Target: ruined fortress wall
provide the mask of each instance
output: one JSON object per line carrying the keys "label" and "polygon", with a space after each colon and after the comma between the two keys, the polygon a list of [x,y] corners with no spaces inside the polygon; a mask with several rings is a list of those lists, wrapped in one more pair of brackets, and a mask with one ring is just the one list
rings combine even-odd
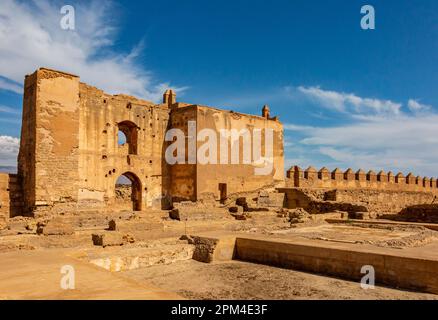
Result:
{"label": "ruined fortress wall", "polygon": [[189,151],[188,144],[189,146],[188,121],[197,121],[197,105],[188,105],[190,106],[175,107],[171,113],[171,117],[170,128],[179,129],[183,131],[185,136],[185,164],[175,164],[170,167],[170,193],[175,201],[183,200],[190,201],[197,201],[197,174],[196,170],[197,164],[188,164]]}
{"label": "ruined fortress wall", "polygon": [[0,173],[0,223],[12,217],[23,214],[23,203],[21,186],[21,182],[17,174]]}
{"label": "ruined fortress wall", "polygon": [[[81,95],[80,124],[80,162],[79,167],[80,181],[78,193],[78,199],[84,203],[95,202],[104,205],[110,205],[114,203],[116,181],[122,174],[127,173],[138,178],[141,189],[139,193],[140,207],[143,211],[146,207],[161,207],[162,197],[167,195],[168,181],[167,167],[163,162],[164,136],[169,122],[169,111],[166,106],[156,105],[150,102],[123,95],[109,95],[98,89],[81,83],[80,91]],[[127,123],[133,126],[136,141],[131,141],[131,145],[135,145],[135,150],[130,149],[129,144],[119,145],[118,138],[121,123]]]}
{"label": "ruined fortress wall", "polygon": [[78,171],[79,156],[78,152],[79,140],[79,78],[65,73],[43,69],[39,69],[35,74],[25,79],[25,98],[23,106],[23,124],[21,148],[18,167],[19,173],[23,180],[24,198],[25,208],[31,210],[36,206],[49,206],[55,203],[63,203],[77,200],[77,186],[79,178]]}
{"label": "ruined fortress wall", "polygon": [[311,203],[329,204],[338,204],[340,211],[344,204],[351,204],[365,206],[369,212],[381,214],[384,213],[398,213],[405,208],[413,205],[426,204],[430,204],[435,200],[435,196],[430,192],[406,191],[373,190],[371,189],[353,189],[349,190],[345,189],[307,188],[297,188],[279,188],[279,191],[286,194],[286,199],[285,206],[288,208],[303,208],[307,210],[316,207]]}
{"label": "ruined fortress wall", "polygon": [[[283,144],[283,128],[280,122],[262,117],[237,113],[228,111],[205,107],[198,106],[197,111],[197,128],[198,132],[205,128],[212,128],[217,134],[217,162],[220,163],[220,149],[219,130],[224,129],[228,130],[235,129],[238,131],[245,129],[252,133],[254,128],[262,129],[261,150],[263,156],[265,156],[265,134],[264,130],[268,128],[273,129],[273,165],[272,170],[269,174],[256,175],[254,164],[243,164],[243,138],[241,137],[239,143],[239,164],[231,164],[231,143],[228,144],[228,156],[229,164],[197,164],[197,198],[200,199],[213,197],[219,200],[219,184],[222,183],[226,184],[227,196],[239,192],[247,192],[256,190],[266,186],[271,186],[280,181],[284,181]],[[251,134],[251,147],[248,151],[251,160],[253,151],[252,144],[252,140],[253,136]],[[207,139],[202,141],[198,141],[197,150],[201,147]]]}
{"label": "ruined fortress wall", "polygon": [[435,198],[434,194],[431,192],[407,191],[371,190],[361,189],[347,190],[337,189],[330,192],[330,200],[349,203],[365,203],[370,212],[387,213],[398,213],[403,209],[410,206],[421,204],[429,204],[433,202]]}
{"label": "ruined fortress wall", "polygon": [[[70,74],[42,68],[26,78],[23,108],[23,120],[20,151],[18,161],[18,172],[22,180],[25,212],[43,211],[52,208],[91,206],[98,207],[111,206],[115,200],[115,187],[118,177],[125,173],[137,181],[139,209],[154,206],[161,207],[162,199],[168,192],[169,176],[163,163],[164,135],[168,126],[169,112],[167,105],[155,105],[150,102],[123,95],[109,95],[98,89],[79,82],[79,78]],[[118,133],[121,122],[129,125],[135,133],[135,151],[131,150],[128,144],[118,145]]]}
{"label": "ruined fortress wall", "polygon": [[[99,89],[80,82],[79,77],[59,71],[42,68],[26,77],[23,107],[23,121],[18,162],[18,176],[23,189],[24,212],[45,214],[55,208],[59,211],[86,208],[114,208],[116,182],[122,174],[133,182],[133,210],[143,210],[148,207],[167,207],[169,199],[198,201],[206,195],[218,195],[218,183],[227,184],[227,194],[254,190],[283,180],[283,132],[281,123],[275,118],[254,116],[176,102],[176,95],[170,89],[163,95],[163,104],[157,104],[125,95],[110,95]],[[218,133],[218,129],[237,129],[274,128],[274,165],[271,174],[256,176],[252,165],[234,164],[201,165],[187,163],[189,153],[196,156],[197,150],[188,151],[188,140],[193,138],[195,148],[202,146],[202,142],[196,143],[197,133],[207,127]],[[186,151],[186,164],[168,165],[165,159],[165,152],[170,143],[165,141],[165,133],[172,128],[181,128],[185,135]],[[198,122],[198,130],[191,137],[187,130],[190,119]],[[121,131],[126,135],[127,142],[120,145],[118,136]]]}
{"label": "ruined fortress wall", "polygon": [[287,171],[287,179],[286,184],[290,187],[318,188],[339,189],[353,190],[360,189],[365,189],[383,191],[421,192],[431,193],[438,196],[438,187],[437,180],[433,178],[414,176],[410,173],[405,176],[401,173],[395,175],[391,172],[386,173],[382,171],[376,174],[372,171],[365,172],[361,169],[355,172],[349,169],[344,172],[338,169],[334,169],[331,173],[327,168],[323,168],[318,171],[313,167],[303,170],[296,165]]}
{"label": "ruined fortress wall", "polygon": [[[178,103],[172,108],[170,128],[183,130],[185,137],[185,163],[170,166],[171,180],[170,192],[175,200],[220,200],[219,183],[226,184],[228,195],[239,192],[245,192],[257,190],[265,186],[271,186],[280,181],[284,181],[283,144],[283,128],[280,122],[256,116],[248,115],[197,105],[187,105]],[[274,132],[274,143],[273,147],[274,159],[273,169],[271,173],[266,175],[255,175],[253,164],[243,164],[243,139],[240,137],[239,156],[239,164],[231,164],[231,144],[228,145],[229,164],[220,164],[220,129],[234,130],[248,129],[251,133],[254,128],[264,129],[271,128]],[[217,164],[189,164],[189,154],[195,153],[195,160],[198,152],[202,152],[202,147],[209,138],[197,142],[199,131],[210,128],[216,135]],[[196,125],[196,136],[191,136],[188,131],[188,121],[194,121]],[[194,151],[189,150],[190,139],[194,139],[196,146]],[[265,147],[264,138],[262,138],[261,150],[263,156]],[[250,152],[252,154],[252,147]]]}
{"label": "ruined fortress wall", "polygon": [[0,224],[8,219],[10,215],[10,199],[9,194],[10,196],[9,189],[9,174],[5,173],[0,173]]}
{"label": "ruined fortress wall", "polygon": [[26,212],[31,212],[35,204],[35,188],[36,184],[35,180],[36,176],[35,164],[36,136],[36,105],[38,88],[37,87],[37,71],[31,75],[26,76],[24,84],[24,90],[22,114],[22,120],[20,146],[18,157],[18,172],[21,179],[23,194],[25,194],[23,201],[23,210]]}

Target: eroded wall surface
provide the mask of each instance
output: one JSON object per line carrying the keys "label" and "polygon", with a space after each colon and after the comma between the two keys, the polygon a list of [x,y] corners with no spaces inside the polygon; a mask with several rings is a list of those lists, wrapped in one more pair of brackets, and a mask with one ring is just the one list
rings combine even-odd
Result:
{"label": "eroded wall surface", "polygon": [[9,217],[10,204],[9,181],[9,174],[5,173],[0,173],[0,225],[2,224],[1,223],[6,221]]}
{"label": "eroded wall surface", "polygon": [[[43,211],[58,208],[107,207],[114,204],[116,180],[125,173],[139,182],[138,210],[153,206],[161,207],[163,198],[166,198],[168,180],[167,167],[163,163],[164,135],[168,125],[169,111],[167,105],[156,105],[150,102],[123,95],[109,95],[98,89],[80,82],[79,77],[61,72],[45,69],[40,69],[26,78],[23,111],[22,137],[18,162],[19,174],[22,177],[25,211]],[[135,153],[128,144],[119,145],[118,133],[121,122],[128,123],[135,135]]]}
{"label": "eroded wall surface", "polygon": [[[136,176],[141,184],[140,206],[142,210],[148,207],[161,207],[162,200],[166,198],[168,181],[167,166],[163,162],[164,136],[169,122],[169,111],[166,106],[156,105],[150,102],[123,95],[112,96],[104,93],[103,91],[82,83],[80,87],[81,101],[80,109],[79,152],[80,156],[79,171],[78,200],[84,204],[91,203],[110,205],[115,202],[115,190],[117,178],[126,173]],[[118,140],[119,125],[123,122],[132,124],[136,138],[136,152],[131,151],[128,144],[119,145]]]}
{"label": "eroded wall surface", "polygon": [[7,221],[11,217],[17,216],[23,214],[23,206],[22,191],[21,182],[17,174],[0,173],[0,226],[2,222]]}
{"label": "eroded wall surface", "polygon": [[[190,139],[196,142],[196,134],[190,137],[189,136],[188,121],[197,121],[197,105],[181,105],[177,104],[173,109],[171,113],[171,119],[170,128],[181,130],[184,134],[184,163],[178,163],[171,165],[169,170],[171,183],[170,188],[170,193],[175,201],[183,200],[196,201],[197,199],[197,176],[196,171],[197,166],[196,163],[189,162],[189,154],[192,150],[189,151],[189,143],[191,143]],[[191,154],[196,157],[196,152]],[[173,142],[170,142],[166,145],[168,146]]]}
{"label": "eroded wall surface", "polygon": [[333,191],[332,192],[332,200],[340,202],[353,203],[366,203],[366,204],[370,212],[389,213],[397,213],[407,207],[418,204],[429,204],[433,202],[435,198],[434,194],[430,192],[406,191],[396,191],[386,190],[384,191],[360,189],[350,190],[344,190],[338,189]]}
{"label": "eroded wall surface", "polygon": [[[217,164],[197,164],[197,198],[212,198],[220,199],[219,184],[226,184],[226,191],[228,196],[236,193],[251,191],[274,185],[279,182],[284,180],[283,133],[283,129],[282,124],[278,121],[252,115],[247,115],[239,113],[199,106],[197,112],[197,126],[198,133],[205,128],[212,129],[216,132],[219,138],[220,130],[225,129],[228,133],[233,129],[239,131],[246,129],[250,134],[250,147],[245,150],[244,139],[242,135],[239,139],[239,159],[238,164],[232,164],[231,157],[232,153],[231,138],[229,139],[227,148],[228,160],[228,164],[221,164],[220,159],[221,154],[220,145],[220,138],[217,142]],[[260,146],[261,156],[268,156],[265,152],[265,130],[270,129],[273,131],[273,143],[272,147],[273,163],[265,163],[257,165],[253,154],[254,148],[254,129],[261,129],[261,137]],[[202,151],[201,147],[207,139],[198,142],[197,149]],[[245,164],[244,159],[244,155],[248,157],[250,164]],[[258,173],[255,168],[261,169],[266,168]]]}
{"label": "eroded wall surface", "polygon": [[53,204],[73,202],[77,200],[77,191],[79,180],[78,164],[79,160],[79,77],[49,70],[41,69],[31,76],[25,78],[25,97],[23,107],[23,126],[18,167],[19,175],[23,177],[24,200],[25,208],[32,210],[36,207],[52,206]]}
{"label": "eroded wall surface", "polygon": [[342,208],[342,204],[350,204],[359,205],[365,207],[368,212],[381,214],[386,213],[396,214],[405,208],[413,205],[433,203],[436,199],[435,195],[430,192],[406,191],[379,190],[365,189],[340,189],[318,188],[281,188],[278,190],[286,195],[285,207],[290,208],[303,208],[309,211],[314,208],[318,208],[313,204],[327,204],[328,208],[332,204],[340,204]]}
{"label": "eroded wall surface", "polygon": [[[284,181],[283,144],[283,130],[282,125],[279,121],[257,116],[244,114],[197,105],[191,105],[177,104],[171,111],[171,128],[179,129],[184,132],[185,140],[185,154],[184,163],[177,163],[171,167],[171,193],[175,199],[216,201],[220,200],[219,184],[226,184],[226,194],[229,196],[236,193],[252,191]],[[273,129],[273,143],[272,147],[273,159],[272,165],[259,165],[255,164],[253,154],[253,132],[255,128],[262,130],[260,147],[262,156],[268,156],[265,152],[265,129]],[[232,163],[232,140],[229,135],[225,143],[226,147],[227,161],[221,161],[221,157],[224,152],[221,148],[220,136],[222,130],[239,132],[245,129],[250,133],[249,148],[245,149],[242,135],[238,142],[238,163]],[[189,132],[188,122],[193,121],[197,124],[193,132]],[[264,166],[268,168],[264,174],[257,174],[254,168],[263,168]],[[243,162],[244,155],[249,156],[249,165]],[[211,149],[202,147],[213,142]],[[205,130],[210,130],[209,136],[204,136]],[[200,158],[205,159],[205,164]],[[193,156],[190,162],[189,156]]]}

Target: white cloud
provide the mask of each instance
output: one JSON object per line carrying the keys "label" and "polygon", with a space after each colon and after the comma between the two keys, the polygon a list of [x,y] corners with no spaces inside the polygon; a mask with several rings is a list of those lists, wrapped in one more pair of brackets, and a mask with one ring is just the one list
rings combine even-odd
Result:
{"label": "white cloud", "polygon": [[282,125],[285,130],[294,131],[305,131],[314,130],[315,128],[311,126],[296,125],[294,124],[287,123]]}
{"label": "white cloud", "polygon": [[316,101],[322,106],[338,112],[358,114],[370,113],[382,115],[396,115],[400,113],[401,104],[388,100],[383,100],[371,98],[363,98],[351,93],[347,93],[325,90],[318,87],[307,87],[299,86],[298,91],[311,99]]}
{"label": "white cloud", "polygon": [[[56,69],[79,75],[82,81],[89,83],[111,93],[125,93],[155,101],[160,100],[163,88],[171,86],[167,83],[156,83],[149,71],[135,61],[142,49],[142,43],[125,53],[118,53],[111,50],[111,46],[115,40],[117,30],[113,22],[115,10],[111,10],[112,4],[106,1],[100,1],[82,2],[75,6],[76,16],[75,30],[63,30],[60,26],[60,9],[65,3],[45,0],[26,2],[11,0],[3,0],[0,9],[0,74],[10,82],[0,81],[0,87],[20,93],[21,89],[9,82],[22,83],[25,75],[30,73],[42,66]],[[180,90],[184,88],[174,88]]]}
{"label": "white cloud", "polygon": [[20,139],[9,136],[0,136],[0,162],[2,166],[16,166],[16,162],[19,149],[19,140]]}
{"label": "white cloud", "polygon": [[408,103],[408,107],[410,111],[415,112],[424,112],[429,111],[433,108],[429,105],[427,105],[419,103],[418,101],[413,99],[409,99]]}
{"label": "white cloud", "polygon": [[[298,144],[304,147],[303,151],[293,156],[299,158],[313,158],[307,165],[313,164],[314,161],[321,164],[321,159],[327,159],[331,165],[345,169],[349,167],[365,169],[401,171],[406,174],[411,171],[415,174],[434,176],[438,176],[438,166],[436,160],[438,156],[438,115],[431,106],[421,105],[414,100],[409,100],[408,106],[412,113],[403,112],[399,107],[395,108],[393,113],[377,113],[371,116],[363,115],[353,115],[350,123],[328,127],[306,126],[300,126],[292,124],[284,124],[285,129],[301,135],[301,139]],[[344,95],[335,92],[329,95],[335,100]],[[338,112],[345,113],[345,108],[338,108]],[[342,106],[345,100],[343,97],[338,105]],[[367,101],[370,99],[357,97],[361,101]]]}

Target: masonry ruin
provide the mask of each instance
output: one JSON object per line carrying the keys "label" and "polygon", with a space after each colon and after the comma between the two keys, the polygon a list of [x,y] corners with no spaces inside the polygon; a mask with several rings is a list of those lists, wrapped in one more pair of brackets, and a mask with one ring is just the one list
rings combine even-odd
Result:
{"label": "masonry ruin", "polygon": [[377,173],[371,170],[366,172],[362,169],[354,171],[350,168],[344,172],[338,168],[331,171],[324,167],[319,170],[311,166],[304,170],[297,166],[293,166],[287,172],[286,185],[281,190],[287,194],[287,206],[291,208],[302,207],[307,207],[312,200],[331,201],[342,203],[354,203],[363,205],[367,211],[380,214],[389,213],[397,213],[407,207],[419,204],[437,204],[438,186],[436,178],[414,176],[411,172],[405,176],[400,172],[395,175],[390,171],[386,173],[382,170]]}
{"label": "masonry ruin", "polygon": [[[438,181],[434,178],[362,170],[292,167],[284,171],[283,125],[266,104],[262,107],[260,117],[201,105],[179,102],[174,91],[167,89],[160,104],[121,94],[114,96],[81,82],[79,77],[65,72],[41,68],[24,79],[23,116],[17,174],[0,173],[0,294],[0,298],[35,298],[172,299],[182,297],[204,299],[286,299],[315,298],[438,298],[438,209]],[[205,128],[216,138],[226,130],[238,132],[238,140],[226,142],[227,162],[217,161],[206,163],[196,161],[205,142]],[[271,165],[266,174],[256,174],[262,163],[245,161],[246,157],[257,159],[254,149],[246,149],[244,132],[264,132],[272,132],[272,155],[267,155],[268,137],[260,138],[261,149]],[[59,289],[59,267],[67,262],[80,270],[79,290],[69,292]],[[364,264],[375,267],[376,283],[398,288],[362,291],[356,283],[339,280],[360,281]],[[169,147],[174,145],[182,135],[184,156],[173,162],[168,162]],[[208,152],[209,157],[224,150],[217,142]],[[178,134],[170,140],[167,133],[178,129]],[[35,271],[44,276],[34,278]],[[320,291],[314,289],[324,283]],[[150,285],[146,278],[159,288]]]}
{"label": "masonry ruin", "polygon": [[[207,199],[214,202],[234,193],[254,190],[283,181],[283,129],[281,123],[264,112],[264,117],[244,114],[193,104],[177,102],[175,93],[171,90],[164,92],[163,103],[158,104],[124,95],[110,95],[96,88],[80,82],[79,76],[42,68],[25,78],[23,106],[23,118],[17,175],[1,176],[3,193],[9,188],[15,194],[21,193],[21,199],[11,200],[11,215],[23,214],[34,215],[49,210],[59,210],[89,207],[112,208],[120,203],[115,200],[115,189],[118,178],[123,175],[132,183],[132,209],[140,211],[149,208],[169,208],[173,201],[198,201]],[[270,128],[274,130],[274,169],[270,175],[253,176],[253,165],[243,164],[205,164],[167,164],[164,158],[165,148],[170,144],[164,140],[167,129],[178,128],[184,130],[187,140],[187,121],[197,121],[197,133],[204,128],[239,129],[245,128],[249,130]],[[121,133],[125,143],[118,143]],[[203,144],[194,137],[198,145]]]}

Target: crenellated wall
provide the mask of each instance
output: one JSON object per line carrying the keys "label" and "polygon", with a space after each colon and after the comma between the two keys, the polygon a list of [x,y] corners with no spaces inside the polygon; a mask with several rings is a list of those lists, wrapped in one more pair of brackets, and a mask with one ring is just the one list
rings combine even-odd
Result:
{"label": "crenellated wall", "polygon": [[371,170],[367,172],[361,169],[355,172],[351,169],[348,169],[344,172],[337,168],[330,172],[325,166],[318,171],[312,166],[304,170],[297,166],[293,166],[287,172],[286,187],[346,189],[350,190],[359,189],[365,189],[387,191],[402,191],[425,192],[438,194],[438,183],[436,178],[414,176],[411,172],[405,176],[401,173],[394,175],[390,170],[387,174],[383,171],[376,173]]}

